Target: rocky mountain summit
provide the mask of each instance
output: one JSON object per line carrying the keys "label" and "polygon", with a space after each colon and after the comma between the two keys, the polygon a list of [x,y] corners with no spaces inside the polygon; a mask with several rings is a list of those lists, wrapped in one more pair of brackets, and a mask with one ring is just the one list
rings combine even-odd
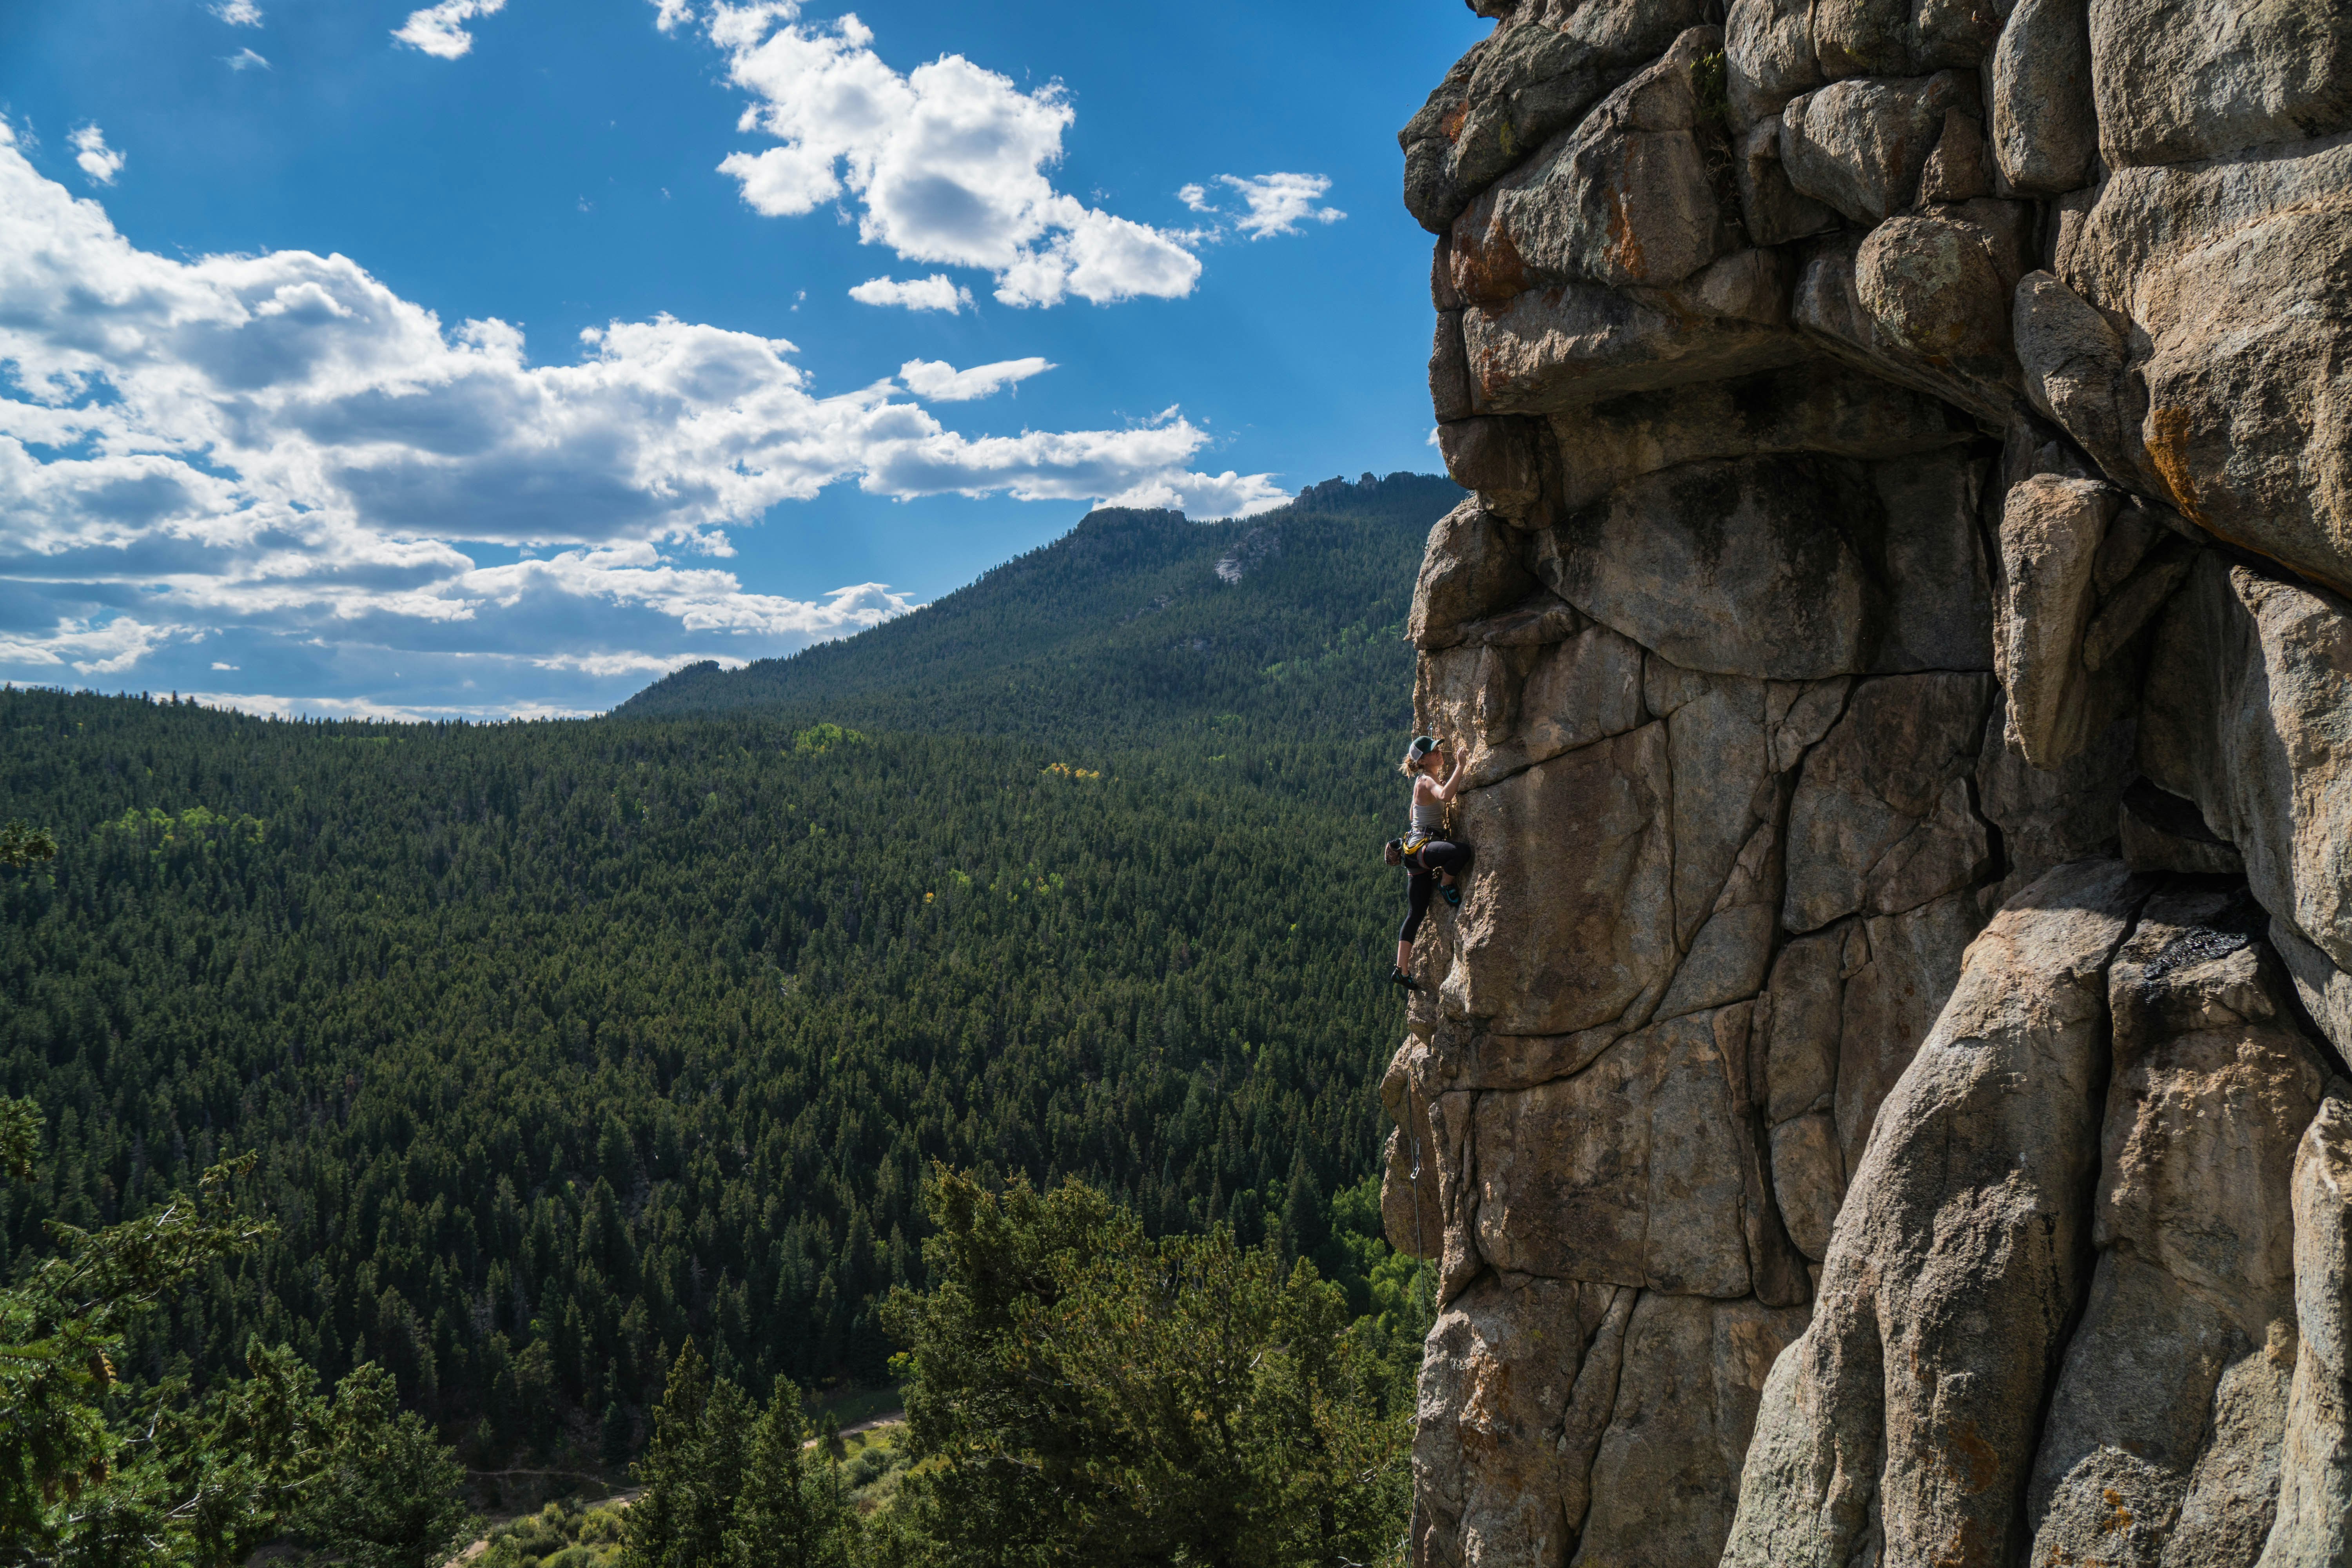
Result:
{"label": "rocky mountain summit", "polygon": [[1424,1564],[1801,1568],[2352,1564],[2352,6],[2307,0],[1474,0],[1496,28],[1454,68],[1402,132],[1407,207],[1435,236],[1431,391],[1449,470],[1475,494],[1432,531],[1410,620],[1421,727],[1459,739],[1470,774],[1452,830],[1478,852],[1464,904],[1424,928],[1404,1041],[1388,1074],[1387,1231],[1442,1273],[1419,1407],[1413,1552]]}

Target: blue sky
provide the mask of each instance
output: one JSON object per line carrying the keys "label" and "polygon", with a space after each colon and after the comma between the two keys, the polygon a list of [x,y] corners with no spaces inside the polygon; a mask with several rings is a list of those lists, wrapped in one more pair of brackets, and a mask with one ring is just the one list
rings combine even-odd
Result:
{"label": "blue sky", "polygon": [[1202,518],[1261,509],[1328,475],[1428,468],[1426,238],[1401,209],[1394,131],[1485,26],[1452,0],[1148,7],[887,3],[857,8],[678,0],[85,0],[0,8],[0,679],[107,689],[175,689],[266,711],[509,714],[602,710],[686,658],[752,659],[857,629],[1064,531],[1097,499],[1179,506]]}

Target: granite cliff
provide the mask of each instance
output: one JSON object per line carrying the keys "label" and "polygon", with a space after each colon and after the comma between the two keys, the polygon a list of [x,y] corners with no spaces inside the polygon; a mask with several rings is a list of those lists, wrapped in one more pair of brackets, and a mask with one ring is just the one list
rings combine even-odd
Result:
{"label": "granite cliff", "polygon": [[1478,851],[1464,907],[1433,920],[1383,1100],[1394,1122],[1383,1202],[1390,1239],[1440,1267],[1414,1454],[1417,1563],[1640,1568],[2188,1564],[2264,1568],[2352,1563],[2352,6],[2322,0],[1474,0],[1495,24],[1402,131],[1407,207],[1435,237],[1430,389],[1449,470],[1475,494],[1432,531],[1410,623],[1422,727],[1460,739],[1471,775],[1453,831]]}

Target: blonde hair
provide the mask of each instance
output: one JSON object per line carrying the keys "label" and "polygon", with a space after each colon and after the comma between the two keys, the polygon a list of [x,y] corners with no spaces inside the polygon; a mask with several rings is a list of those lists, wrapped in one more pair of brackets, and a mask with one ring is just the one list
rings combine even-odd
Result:
{"label": "blonde hair", "polygon": [[1444,754],[1451,755],[1446,742],[1440,742],[1417,758],[1410,753],[1400,763],[1400,773],[1410,778],[1420,775],[1428,758]]}

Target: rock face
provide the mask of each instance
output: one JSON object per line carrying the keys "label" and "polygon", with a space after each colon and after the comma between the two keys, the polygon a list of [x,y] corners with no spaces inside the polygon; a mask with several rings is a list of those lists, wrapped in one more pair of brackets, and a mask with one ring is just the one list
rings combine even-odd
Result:
{"label": "rock face", "polygon": [[2271,1568],[2352,1563],[2352,10],[2336,0],[1476,0],[1496,24],[1402,132],[1407,208],[1435,237],[1431,394],[1447,467],[1475,497],[1433,529],[1410,617],[1420,727],[1456,740],[1467,773],[1452,831],[1477,850],[1462,906],[1429,920],[1383,1103],[1393,1121],[1382,1210],[1391,1241],[1437,1266],[1415,1450],[1415,1563],[1644,1568],[2188,1564]]}

